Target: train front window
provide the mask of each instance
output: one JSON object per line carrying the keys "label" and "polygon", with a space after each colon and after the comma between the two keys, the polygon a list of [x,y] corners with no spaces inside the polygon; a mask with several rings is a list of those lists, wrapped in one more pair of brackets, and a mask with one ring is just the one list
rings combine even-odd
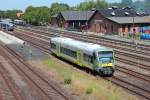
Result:
{"label": "train front window", "polygon": [[113,52],[111,51],[101,51],[103,52],[99,52],[98,55],[99,58],[99,62],[104,63],[109,63],[113,62]]}

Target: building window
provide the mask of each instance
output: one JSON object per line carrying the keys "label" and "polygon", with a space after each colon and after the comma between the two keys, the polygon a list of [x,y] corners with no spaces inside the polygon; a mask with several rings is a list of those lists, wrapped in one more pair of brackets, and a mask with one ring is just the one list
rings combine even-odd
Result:
{"label": "building window", "polygon": [[125,25],[122,25],[122,32],[125,32]]}
{"label": "building window", "polygon": [[86,62],[94,64],[93,63],[93,57],[89,55],[84,53],[83,56],[83,60]]}
{"label": "building window", "polygon": [[113,25],[111,25],[111,32],[115,31],[113,29]]}
{"label": "building window", "polygon": [[131,28],[130,30],[131,26],[129,24],[128,27],[128,32],[130,32]]}
{"label": "building window", "polygon": [[105,30],[107,30],[107,24],[105,24]]}
{"label": "building window", "polygon": [[101,32],[101,24],[99,24],[99,32]]}
{"label": "building window", "polygon": [[63,47],[61,47],[60,50],[60,52],[71,57],[75,58],[76,59],[77,58],[77,54],[76,51],[71,50]]}

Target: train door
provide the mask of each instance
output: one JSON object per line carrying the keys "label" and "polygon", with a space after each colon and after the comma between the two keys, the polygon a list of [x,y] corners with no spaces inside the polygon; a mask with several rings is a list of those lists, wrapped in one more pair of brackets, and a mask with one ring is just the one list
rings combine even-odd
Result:
{"label": "train door", "polygon": [[93,58],[92,56],[93,62],[92,60],[93,64],[93,69],[95,69],[99,64],[97,61],[96,57],[96,53],[94,51],[93,54]]}
{"label": "train door", "polygon": [[78,50],[77,53],[77,61],[78,65],[82,66],[83,53],[81,50]]}
{"label": "train door", "polygon": [[56,43],[56,55],[59,56],[60,56],[60,44],[58,43]]}

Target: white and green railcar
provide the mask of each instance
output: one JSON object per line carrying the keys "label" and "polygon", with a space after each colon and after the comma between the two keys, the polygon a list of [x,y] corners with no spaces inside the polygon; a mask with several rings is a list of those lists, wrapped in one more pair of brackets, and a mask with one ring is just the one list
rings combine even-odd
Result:
{"label": "white and green railcar", "polygon": [[114,54],[113,49],[96,44],[83,42],[68,38],[62,37],[54,37],[50,39],[51,51],[53,53],[57,55],[58,56],[70,61],[79,65],[83,67],[87,67],[97,72],[101,75],[113,75],[114,71]]}

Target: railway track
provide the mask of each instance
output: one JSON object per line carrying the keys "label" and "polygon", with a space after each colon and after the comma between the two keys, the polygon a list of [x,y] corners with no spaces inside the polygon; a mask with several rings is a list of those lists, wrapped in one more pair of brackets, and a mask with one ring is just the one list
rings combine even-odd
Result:
{"label": "railway track", "polygon": [[[146,70],[150,70],[149,68],[150,68],[148,64],[148,63],[149,62],[143,61],[139,61],[142,59],[139,59],[138,65],[136,62],[138,60],[134,58],[133,60],[133,57],[127,54],[123,53],[121,54],[116,54],[115,58],[116,58],[117,61],[119,61],[130,64],[130,65],[138,67]],[[48,43],[47,45],[49,45]],[[147,64],[145,64],[146,62]],[[27,34],[26,33],[26,35],[27,35]],[[31,37],[31,36],[30,35],[30,37]],[[34,37],[33,38],[34,40]],[[41,40],[41,42],[42,42],[42,41]]]}
{"label": "railway track", "polygon": [[133,83],[132,83],[128,80],[122,79],[122,77],[115,77],[117,76],[110,78],[106,79],[110,81],[113,83],[126,89],[135,94],[140,96],[142,100],[149,100],[150,98],[150,96],[149,91],[145,90],[146,89],[141,88]]}
{"label": "railway track", "polygon": [[[148,70],[150,70],[150,66],[149,61],[150,63],[150,58],[146,56],[142,57],[141,58],[142,55],[134,53],[128,52],[129,51],[119,50],[115,49],[115,54],[116,54],[115,58],[118,60],[125,62],[129,62],[128,63],[141,68]],[[49,37],[42,36],[38,34],[29,33],[26,31],[18,31],[17,29],[16,34],[18,32],[19,35],[19,32],[23,32],[20,34],[25,35],[31,34],[35,36],[28,35],[34,39],[34,38],[39,39],[42,41],[40,42],[46,42],[44,43],[49,44]],[[75,39],[83,41],[83,39],[75,38]],[[138,64],[140,66],[137,66],[137,61],[139,61]],[[85,38],[84,41],[86,41]],[[72,38],[74,37],[69,37]],[[44,41],[43,40],[44,38]]]}
{"label": "railway track", "polygon": [[0,64],[0,78],[1,82],[0,89],[0,99],[3,100],[22,100],[22,98],[19,94],[19,90],[18,92],[17,89],[11,78],[9,76],[8,72],[7,72],[1,62]]}
{"label": "railway track", "polygon": [[[132,91],[133,93],[137,94],[146,99],[150,99],[149,92],[150,92],[149,89],[147,91],[146,87],[143,87],[138,84],[133,83],[129,81],[131,78],[132,76],[132,80],[136,80],[134,79],[139,80],[142,82],[149,83],[150,83],[149,80],[150,82],[149,78],[150,76],[145,75],[129,69],[125,68],[121,66],[117,65],[117,69],[118,71],[123,73],[127,75],[128,77],[125,78],[130,79],[125,81],[122,77],[118,76],[112,77],[114,78],[109,78],[109,80],[118,85],[127,89],[128,90]],[[23,39],[24,39],[29,42],[35,45],[39,48],[39,47],[42,48],[44,47],[46,50],[44,51],[48,51],[49,47],[45,46],[47,44],[43,44],[42,41],[42,40],[39,39],[39,37],[35,39],[33,36],[27,35],[18,35],[20,34],[24,34],[22,33],[16,33],[18,34],[14,33],[18,36]],[[32,40],[36,40],[37,41],[32,41]]]}
{"label": "railway track", "polygon": [[[53,33],[51,35],[57,36],[61,36],[59,35],[72,38],[76,39],[80,39],[78,38],[82,39],[82,41],[90,42],[99,44],[107,46],[113,48],[118,52],[121,50],[131,52],[130,55],[134,52],[135,53],[134,55],[140,54],[140,56],[144,56],[146,59],[143,60],[148,60],[150,61],[148,58],[150,58],[148,55],[150,55],[150,48],[146,46],[142,48],[144,48],[142,51],[140,48],[141,46],[139,45],[137,49],[135,45],[133,45],[130,47],[127,46],[132,45],[130,44],[127,45],[115,43],[114,40],[112,44],[112,41],[108,42],[108,40],[102,39],[102,40],[98,38],[99,39],[92,38],[94,37],[89,37],[88,35],[76,34],[65,33],[61,33],[57,34]],[[43,33],[42,38],[47,39],[49,39],[50,35],[51,34]],[[146,48],[149,50],[144,49]]]}
{"label": "railway track", "polygon": [[[33,93],[37,91],[37,92],[36,96],[38,96],[34,98],[29,94],[30,92],[26,89],[28,88],[23,88],[23,91],[21,91],[24,95],[23,99],[17,99],[20,100],[35,100],[33,99],[40,100],[44,100],[42,99],[47,100],[73,100],[73,97],[66,92],[57,84],[50,80],[44,76],[43,75],[40,71],[33,69],[33,67],[32,67],[25,62],[21,56],[20,56],[15,52],[11,49],[10,49],[7,47],[2,47],[4,48],[0,48],[2,54],[5,58],[10,61],[12,66],[13,64],[13,69],[15,69],[17,73],[18,71],[23,77],[24,75],[25,79],[33,89],[29,91],[34,91],[32,92]],[[35,89],[33,90],[37,90],[36,91],[35,91],[32,90]],[[33,95],[35,95],[36,94],[32,94]]]}
{"label": "railway track", "polygon": [[[102,36],[93,35],[92,33],[92,35],[90,34],[86,35],[86,34],[77,34],[73,32],[61,31],[56,30],[51,28],[49,29],[45,28],[43,29],[39,27],[38,28],[34,27],[30,28],[27,28],[27,29],[35,32],[39,32],[45,35],[46,35],[50,36],[47,34],[49,30],[52,32],[58,33],[61,34],[73,35],[75,37],[78,35],[78,37],[82,37],[87,38],[90,40],[93,40],[100,41],[112,44],[123,46],[123,45],[127,47],[130,47],[134,49],[136,46],[136,44],[132,41],[127,41],[117,40],[109,38]],[[139,43],[138,44],[138,49],[140,50],[144,50],[142,51],[150,53],[149,50],[150,52],[150,46],[148,45],[143,44]],[[22,29],[26,29],[26,27],[21,27]]]}
{"label": "railway track", "polygon": [[[14,82],[14,85],[15,83],[18,88],[18,91],[20,91],[20,95],[23,97],[19,100],[32,100],[33,99],[34,100],[34,97],[32,97],[32,92],[30,92],[34,90],[30,90],[29,87],[32,86],[32,85],[28,83],[28,86],[27,83],[27,79],[26,82],[24,77],[23,79],[23,77],[19,72],[19,71],[15,69],[15,65],[16,67],[15,63],[11,62],[13,61],[9,59],[8,56],[8,54],[7,56],[5,52],[4,54],[3,48],[1,48],[1,52],[2,54],[5,59],[6,60],[10,62],[8,62],[9,68],[9,69],[5,67],[5,70],[6,68],[12,78]],[[38,94],[41,96],[41,93]],[[18,79],[18,83],[17,81]]]}

